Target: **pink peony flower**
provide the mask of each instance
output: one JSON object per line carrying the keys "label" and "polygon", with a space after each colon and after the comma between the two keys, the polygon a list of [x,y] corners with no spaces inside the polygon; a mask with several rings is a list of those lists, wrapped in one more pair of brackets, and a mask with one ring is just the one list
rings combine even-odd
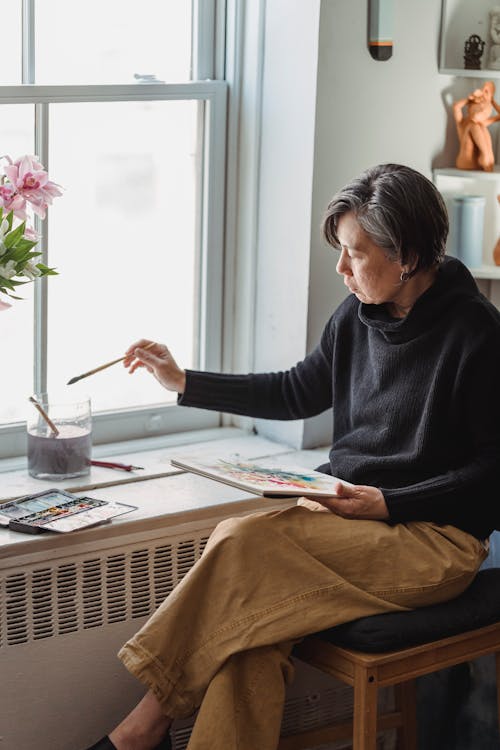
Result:
{"label": "pink peony flower", "polygon": [[18,193],[13,185],[9,183],[0,185],[0,205],[8,212],[12,210],[17,217],[22,219],[26,219],[26,201],[24,197]]}
{"label": "pink peony flower", "polygon": [[[0,208],[2,212],[2,219],[0,223],[0,291],[5,297],[0,296],[0,312],[11,306],[4,298],[13,297],[11,280],[15,277],[24,277],[24,284],[27,280],[32,281],[37,277],[56,274],[55,269],[48,268],[42,264],[39,265],[32,259],[41,253],[31,252],[41,238],[26,222],[30,223],[34,213],[45,219],[47,207],[52,203],[54,198],[62,195],[62,188],[48,179],[48,174],[36,156],[26,155],[14,161],[7,155],[0,157],[0,161],[4,160],[8,163],[2,166],[4,174],[0,178]],[[7,243],[7,236],[12,237]],[[23,228],[22,237],[19,231]]]}
{"label": "pink peony flower", "polygon": [[48,174],[36,156],[25,155],[14,162],[7,156],[3,157],[8,161],[8,165],[4,167],[4,173],[22,200],[31,204],[34,212],[41,218],[45,218],[47,207],[52,203],[52,199],[62,195],[61,187],[48,179]]}

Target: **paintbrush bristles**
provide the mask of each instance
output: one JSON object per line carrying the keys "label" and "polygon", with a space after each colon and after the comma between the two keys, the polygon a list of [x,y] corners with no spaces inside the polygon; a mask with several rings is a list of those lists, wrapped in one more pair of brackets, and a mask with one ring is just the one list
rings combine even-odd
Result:
{"label": "paintbrush bristles", "polygon": [[[83,374],[74,377],[67,382],[67,386],[73,384],[82,379],[92,375],[113,365],[123,361],[126,359],[126,355],[121,357],[99,366]],[[155,342],[151,342],[143,348],[148,349],[154,346]]]}
{"label": "paintbrush bristles", "polygon": [[75,383],[84,377],[86,376],[84,375],[80,375],[82,376],[78,376],[74,377],[67,382],[67,385],[70,385]]}

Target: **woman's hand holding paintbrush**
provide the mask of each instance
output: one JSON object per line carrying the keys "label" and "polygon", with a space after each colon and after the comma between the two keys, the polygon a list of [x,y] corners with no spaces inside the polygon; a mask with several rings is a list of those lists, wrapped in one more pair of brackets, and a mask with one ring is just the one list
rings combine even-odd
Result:
{"label": "woman's hand holding paintbrush", "polygon": [[144,367],[155,376],[158,381],[168,390],[183,393],[185,388],[185,371],[178,366],[166,346],[146,339],[142,339],[129,347],[125,355],[72,378],[68,381],[67,385],[73,384],[84,378],[88,377],[122,361],[124,366],[128,368],[131,374],[140,367]]}
{"label": "woman's hand holding paintbrush", "polygon": [[141,339],[130,346],[123,359],[123,365],[129,369],[130,375],[140,367],[144,367],[153,374],[160,384],[164,386],[167,390],[183,393],[185,389],[186,379],[185,371],[178,366],[171,354],[169,350],[165,345],[149,341],[145,339]]}

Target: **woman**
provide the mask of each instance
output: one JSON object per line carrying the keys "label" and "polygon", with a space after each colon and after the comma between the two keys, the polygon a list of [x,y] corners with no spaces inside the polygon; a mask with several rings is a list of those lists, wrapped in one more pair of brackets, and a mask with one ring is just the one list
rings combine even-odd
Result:
{"label": "woman", "polygon": [[479,292],[469,272],[459,261],[444,257],[448,223],[443,200],[431,182],[410,168],[388,164],[370,169],[339,192],[329,204],[323,227],[327,242],[340,251],[337,269],[351,293],[329,320],[316,349],[288,372],[241,375],[225,375],[181,370],[165,346],[158,344],[146,351],[147,339],[129,348],[124,364],[132,371],[144,366],[169,390],[178,391],[180,404],[275,419],[306,418],[333,406],[333,437],[329,464],[320,468],[355,485],[337,484],[337,496],[316,502],[304,499],[291,509],[226,520],[216,527],[200,560],[134,638],[118,654],[127,668],[149,688],[140,705],[94,749],[142,750],[168,747],[168,728],[173,718],[186,717],[200,707],[188,748],[271,750],[277,746],[286,683],[293,675],[289,656],[293,644],[305,635],[358,617],[437,603],[458,595],[469,585],[486,556],[487,536],[500,525],[495,479],[500,451],[500,401],[496,368],[500,346],[500,314]]}

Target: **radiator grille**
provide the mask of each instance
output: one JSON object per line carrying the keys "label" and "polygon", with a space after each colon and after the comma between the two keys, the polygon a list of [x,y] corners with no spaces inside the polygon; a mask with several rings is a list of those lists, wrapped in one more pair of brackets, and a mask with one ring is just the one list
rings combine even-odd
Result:
{"label": "radiator grille", "polygon": [[82,566],[82,578],[83,628],[100,627],[103,622],[104,597],[101,566],[101,559],[95,557],[94,559],[84,560]]}
{"label": "radiator grille", "polygon": [[8,643],[14,644],[28,641],[28,619],[27,582],[25,574],[21,573],[9,576],[6,581],[6,601],[5,605],[6,615],[6,626],[5,630]]}
{"label": "radiator grille", "polygon": [[52,572],[50,568],[44,568],[33,571],[31,586],[32,590],[32,613],[33,635],[34,640],[49,637],[54,634],[54,622],[52,618],[52,614],[54,606],[54,601],[52,585]]}
{"label": "radiator grille", "polygon": [[77,567],[75,563],[62,564],[57,570],[56,579],[56,584],[58,595],[58,620],[57,625],[59,634],[63,634],[73,632],[78,629],[77,587]]}
{"label": "radiator grille", "polygon": [[173,540],[168,543],[144,545],[113,551],[65,559],[51,565],[29,566],[6,575],[0,581],[0,647],[12,646],[150,615],[186,574],[201,555],[208,538],[204,537]]}

